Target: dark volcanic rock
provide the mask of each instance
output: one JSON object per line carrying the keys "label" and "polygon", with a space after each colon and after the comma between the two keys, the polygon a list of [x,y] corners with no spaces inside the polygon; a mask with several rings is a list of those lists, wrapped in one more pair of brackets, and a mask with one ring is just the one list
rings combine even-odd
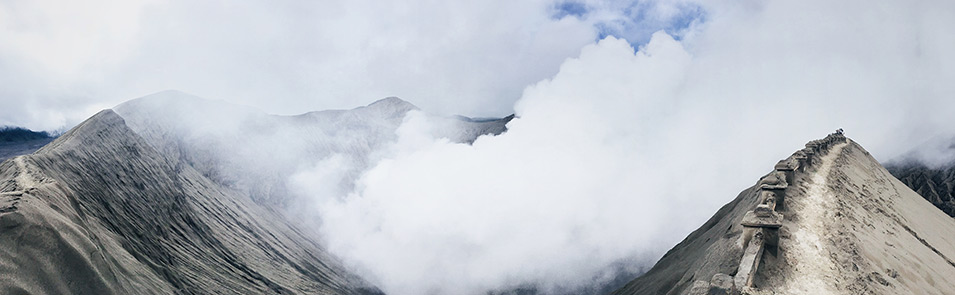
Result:
{"label": "dark volcanic rock", "polygon": [[52,141],[55,138],[46,132],[38,132],[16,127],[0,127],[0,161],[20,155],[31,153]]}
{"label": "dark volcanic rock", "polygon": [[937,207],[950,216],[955,217],[955,197],[952,196],[955,191],[955,164],[945,166],[938,168],[931,168],[925,165],[916,163],[909,162],[904,164],[900,163],[886,165],[886,169],[894,176],[900,180],[907,186],[916,192]]}
{"label": "dark volcanic rock", "polygon": [[271,210],[259,206],[216,184],[179,159],[163,156],[126,126],[121,117],[108,110],[99,113],[32,155],[17,157],[0,163],[0,294],[318,294],[378,293],[375,289],[347,271],[320,246]]}
{"label": "dark volcanic rock", "polygon": [[40,139],[49,139],[53,137],[46,132],[40,132],[29,130],[24,128],[16,127],[0,127],[0,143],[7,142],[15,142],[28,141]]}

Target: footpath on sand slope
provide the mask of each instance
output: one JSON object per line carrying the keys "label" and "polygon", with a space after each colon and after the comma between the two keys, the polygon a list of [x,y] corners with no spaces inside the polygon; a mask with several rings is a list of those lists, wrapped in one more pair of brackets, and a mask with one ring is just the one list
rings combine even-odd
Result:
{"label": "footpath on sand slope", "polygon": [[770,172],[719,210],[705,223],[669,251],[646,273],[616,291],[614,295],[659,294],[701,295],[718,294],[752,295],[774,294],[955,294],[955,221],[895,178],[860,145],[837,132],[823,139],[810,141],[805,148],[778,162]]}
{"label": "footpath on sand slope", "polygon": [[832,294],[833,292],[827,283],[831,279],[836,268],[830,259],[830,253],[823,244],[823,236],[827,230],[826,223],[831,221],[825,217],[826,213],[833,208],[834,196],[828,186],[828,179],[836,158],[840,155],[847,143],[841,143],[832,147],[829,153],[821,158],[821,165],[811,176],[807,192],[802,200],[803,208],[799,213],[801,221],[796,229],[790,229],[792,233],[792,245],[790,249],[792,257],[799,257],[800,259],[792,261],[794,268],[803,273],[788,281],[787,289],[800,291],[813,294]]}
{"label": "footpath on sand slope", "polygon": [[[828,264],[825,244],[827,212],[833,198],[829,188],[828,178],[836,161],[850,141],[838,131],[823,139],[810,141],[805,148],[778,162],[773,171],[760,179],[754,187],[745,191],[733,202],[732,214],[721,209],[711,222],[728,222],[729,226],[703,225],[707,229],[726,228],[725,233],[709,233],[720,236],[720,242],[706,246],[702,277],[711,277],[710,281],[695,279],[685,294],[761,294],[768,290],[760,287],[775,286],[774,290],[797,289],[796,293],[830,293],[826,282],[836,267]],[[780,277],[802,276],[804,272],[810,274],[796,281],[785,280],[779,281]],[[711,262],[716,262],[717,267],[706,267]],[[780,267],[791,264],[792,268]]]}

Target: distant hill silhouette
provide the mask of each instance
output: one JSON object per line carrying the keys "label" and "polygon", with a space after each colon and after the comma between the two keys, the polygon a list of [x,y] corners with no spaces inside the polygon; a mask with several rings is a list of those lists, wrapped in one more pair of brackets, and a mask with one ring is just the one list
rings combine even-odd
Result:
{"label": "distant hill silhouette", "polygon": [[20,127],[13,127],[7,126],[5,127],[0,127],[0,161],[17,156],[32,153],[43,146],[54,140],[57,137],[47,132],[40,132],[34,131]]}
{"label": "distant hill silhouette", "polygon": [[3,127],[0,127],[0,142],[14,142],[35,140],[42,139],[47,139],[54,138],[48,132],[42,131],[38,132],[27,129],[20,127],[14,127],[7,126]]}

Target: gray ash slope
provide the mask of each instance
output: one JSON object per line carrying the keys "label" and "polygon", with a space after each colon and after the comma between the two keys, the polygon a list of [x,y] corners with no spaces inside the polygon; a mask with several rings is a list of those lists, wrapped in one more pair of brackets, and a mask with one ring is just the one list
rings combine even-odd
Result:
{"label": "gray ash slope", "polygon": [[[833,144],[814,156],[817,163],[796,170],[777,207],[780,228],[766,232],[771,233],[762,247],[752,248],[752,239],[741,224],[746,214],[766,199],[758,185],[747,189],[717,212],[711,219],[668,252],[645,274],[633,280],[613,294],[951,294],[955,289],[955,221],[892,176],[858,144],[850,140],[844,143]],[[735,281],[744,276],[745,254],[749,249],[760,249],[751,286]]]}
{"label": "gray ash slope", "polygon": [[108,110],[99,113],[34,154],[14,158],[0,163],[0,288],[1,294],[283,294],[357,294],[378,292],[356,276],[349,273],[315,242],[268,209],[254,204],[207,179],[190,166],[174,158],[166,157],[125,125],[121,117]]}
{"label": "gray ash slope", "polygon": [[[388,98],[357,109],[313,112],[295,116],[275,116],[222,102],[205,100],[179,92],[169,91],[127,102],[115,108],[121,115],[106,109],[34,153],[0,162],[0,294],[376,294],[380,291],[349,271],[303,228],[301,222],[283,212],[291,199],[284,180],[295,170],[338,153],[355,162],[352,173],[356,173],[396,137],[395,133],[407,113],[418,108],[397,98]],[[433,132],[458,142],[472,142],[480,135],[502,133],[509,119],[479,120],[438,117],[444,128]]]}

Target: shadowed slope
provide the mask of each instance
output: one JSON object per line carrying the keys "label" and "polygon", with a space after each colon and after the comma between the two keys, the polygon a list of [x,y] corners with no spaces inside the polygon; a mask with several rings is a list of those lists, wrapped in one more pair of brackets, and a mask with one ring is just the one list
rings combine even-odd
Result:
{"label": "shadowed slope", "polygon": [[736,199],[725,205],[701,227],[690,234],[681,242],[670,250],[646,273],[617,290],[612,294],[680,294],[692,284],[696,279],[708,279],[717,273],[735,274],[743,251],[735,245],[742,232],[740,222],[745,212],[757,204],[756,198],[757,190],[752,187],[743,191]]}
{"label": "shadowed slope", "polygon": [[350,294],[376,291],[363,285],[361,280],[345,271],[336,260],[274,213],[259,207],[209,181],[187,164],[163,156],[127,127],[121,117],[108,110],[99,113],[32,155],[17,157],[0,164],[0,285],[0,293],[81,294],[262,294],[267,293]]}

